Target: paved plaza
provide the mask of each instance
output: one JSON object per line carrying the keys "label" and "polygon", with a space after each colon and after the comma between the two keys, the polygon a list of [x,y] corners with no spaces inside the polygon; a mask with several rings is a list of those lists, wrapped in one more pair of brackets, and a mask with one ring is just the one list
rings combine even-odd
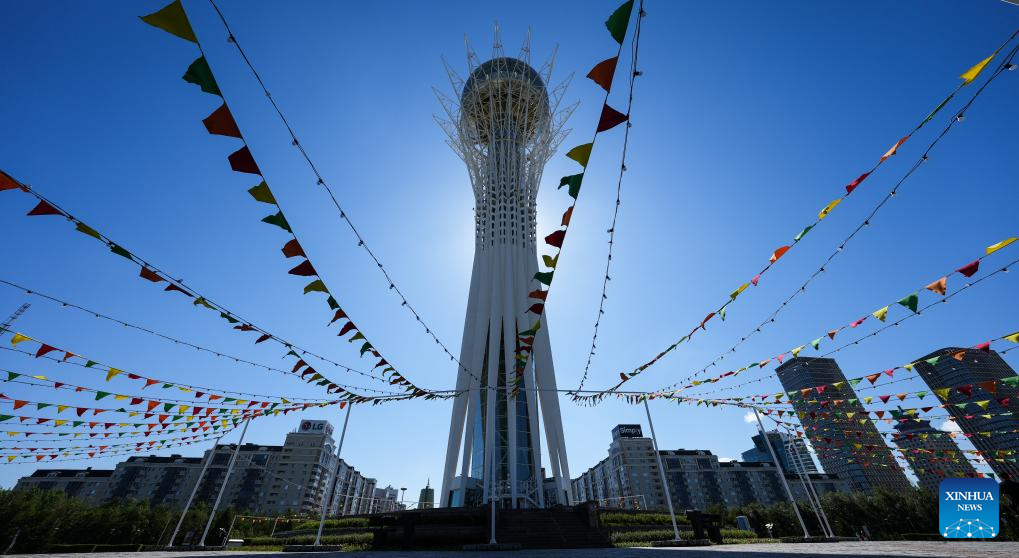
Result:
{"label": "paved plaza", "polygon": [[[375,558],[427,558],[501,556],[508,558],[695,558],[735,558],[743,556],[757,558],[779,558],[807,556],[852,557],[860,556],[877,557],[1013,558],[1019,557],[1019,542],[966,541],[950,542],[913,542],[907,541],[873,542],[846,542],[831,544],[762,544],[726,545],[707,548],[630,548],[555,550],[525,550],[494,553],[441,551],[412,551],[361,552],[352,554]],[[105,558],[164,558],[215,557],[290,558],[324,557],[336,553],[230,552],[160,552],[138,553],[105,553],[98,556]],[[47,558],[60,558],[82,555],[78,554],[49,554]]]}

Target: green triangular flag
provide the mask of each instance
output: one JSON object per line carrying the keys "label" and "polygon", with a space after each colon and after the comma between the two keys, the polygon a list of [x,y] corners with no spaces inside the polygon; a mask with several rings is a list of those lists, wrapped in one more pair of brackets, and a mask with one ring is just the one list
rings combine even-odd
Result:
{"label": "green triangular flag", "polygon": [[0,415],[0,422],[1,422],[14,418],[12,415]]}
{"label": "green triangular flag", "polygon": [[813,225],[810,225],[805,228],[795,235],[793,239],[795,243],[796,242],[800,241],[813,227]]}
{"label": "green triangular flag", "polygon": [[230,323],[239,323],[239,320],[238,320],[227,314],[223,312],[220,312],[220,317],[226,320]]}
{"label": "green triangular flag", "polygon": [[369,350],[373,348],[371,344],[369,344],[371,343],[366,341],[362,346],[360,350],[360,354],[362,357],[364,353]]}
{"label": "green triangular flag", "polygon": [[149,24],[181,38],[196,43],[198,42],[193,30],[189,22],[180,0],[175,0],[158,11],[145,16],[140,16],[141,20]]}
{"label": "green triangular flag", "polygon": [[164,412],[167,412],[175,406],[175,404],[171,403],[164,403],[163,408]]}
{"label": "green triangular flag", "polygon": [[96,361],[88,360],[84,366],[85,368],[89,368],[96,365],[98,363],[94,362]]}
{"label": "green triangular flag", "polygon": [[617,43],[622,44],[628,27],[633,5],[633,0],[629,0],[616,9],[605,23],[606,27]]}
{"label": "green triangular flag", "polygon": [[186,73],[181,77],[186,81],[200,86],[202,91],[222,97],[221,92],[217,84],[210,68],[204,56],[201,56],[190,65]]}
{"label": "green triangular flag", "polygon": [[133,259],[131,254],[125,249],[114,243],[110,243],[110,249],[113,253],[121,256],[128,259]]}
{"label": "green triangular flag", "polygon": [[13,380],[14,379],[20,376],[20,374],[12,372],[8,372],[8,377],[7,381]]}
{"label": "green triangular flag", "polygon": [[248,190],[249,194],[257,201],[268,204],[277,205],[277,202],[274,197],[266,182],[262,180],[262,182]]}
{"label": "green triangular flag", "polygon": [[581,173],[578,174],[562,177],[559,187],[561,189],[564,185],[568,185],[569,194],[572,198],[576,199],[578,195],[584,175]]}
{"label": "green triangular flag", "polygon": [[265,223],[274,225],[278,226],[288,232],[293,233],[289,225],[282,212],[278,212],[274,215],[271,215],[264,218],[261,221]]}
{"label": "green triangular flag", "polygon": [[334,298],[334,297],[330,295],[327,299],[327,303],[330,309],[332,310],[336,310],[340,308],[340,307],[338,303]]}
{"label": "green triangular flag", "polygon": [[905,297],[896,302],[901,305],[908,308],[915,313],[918,307],[918,292],[915,292]]}
{"label": "green triangular flag", "polygon": [[554,272],[550,271],[551,272],[539,272],[534,275],[534,278],[543,284],[548,285],[552,282],[552,277],[553,279]]}
{"label": "green triangular flag", "polygon": [[95,396],[95,400],[97,401],[102,399],[110,395],[110,393],[101,391],[97,391]]}
{"label": "green triangular flag", "polygon": [[936,365],[940,358],[940,356],[936,356],[925,360],[925,362],[931,365]]}
{"label": "green triangular flag", "polygon": [[52,405],[53,404],[47,403],[37,403],[37,410],[41,410]]}

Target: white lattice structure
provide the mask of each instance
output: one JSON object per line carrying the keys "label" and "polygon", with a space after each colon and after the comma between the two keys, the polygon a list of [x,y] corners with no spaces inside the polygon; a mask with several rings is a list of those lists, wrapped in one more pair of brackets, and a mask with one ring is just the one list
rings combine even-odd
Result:
{"label": "white lattice structure", "polygon": [[995,528],[986,523],[977,519],[962,519],[945,527],[942,534],[946,538],[991,538],[996,537]]}
{"label": "white lattice structure", "polygon": [[[530,66],[530,36],[516,59],[504,55],[497,26],[492,59],[482,64],[467,43],[468,79],[461,79],[446,63],[446,69],[457,100],[436,91],[446,117],[436,119],[448,136],[448,143],[466,164],[475,197],[475,251],[456,388],[461,394],[454,400],[440,500],[440,506],[478,505],[488,500],[490,493],[508,507],[542,507],[556,503],[569,503],[569,472],[547,324],[544,318],[520,389],[513,395],[516,332],[530,328],[537,316],[525,311],[531,304],[527,294],[537,288],[536,196],[544,166],[568,131],[562,128],[574,107],[558,109],[569,80],[549,91],[547,87],[554,64],[554,55],[537,71]],[[543,480],[539,427],[543,421],[553,487]]]}

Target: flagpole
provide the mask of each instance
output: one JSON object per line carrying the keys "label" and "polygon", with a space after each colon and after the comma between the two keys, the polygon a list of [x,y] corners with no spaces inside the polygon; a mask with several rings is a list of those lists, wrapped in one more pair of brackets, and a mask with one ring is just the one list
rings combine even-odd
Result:
{"label": "flagpole", "polygon": [[799,510],[790,488],[785,478],[784,472],[775,452],[769,440],[759,413],[756,407],[753,407],[754,414],[759,426],[760,432],[764,438],[770,454],[775,465],[780,479],[803,531],[804,539],[810,538],[807,528]]}
{"label": "flagpole", "polygon": [[338,480],[340,472],[340,457],[351,410],[353,405],[348,402],[347,408],[336,455],[337,461],[330,489],[328,495],[323,494],[323,500],[320,520],[314,546],[319,546],[321,543],[321,537],[328,508],[331,504]]}
{"label": "flagpole", "polygon": [[228,467],[216,499],[212,508],[201,539],[198,546],[204,547],[207,536],[213,522],[217,510],[228,483],[242,444],[250,419],[250,417],[245,420],[239,440],[229,462]]}
{"label": "flagpole", "polygon": [[173,542],[177,535],[198,491],[207,470],[212,461],[215,454],[215,450],[221,440],[226,433],[224,431],[215,441],[209,459],[204,463],[196,481],[174,530],[167,544],[167,548],[173,548]]}
{"label": "flagpole", "polygon": [[678,527],[672,502],[671,493],[669,489],[661,456],[657,442],[657,439],[646,396],[643,401],[649,424],[651,431],[653,443],[659,471],[667,505],[671,518],[674,534],[674,541],[682,541]]}

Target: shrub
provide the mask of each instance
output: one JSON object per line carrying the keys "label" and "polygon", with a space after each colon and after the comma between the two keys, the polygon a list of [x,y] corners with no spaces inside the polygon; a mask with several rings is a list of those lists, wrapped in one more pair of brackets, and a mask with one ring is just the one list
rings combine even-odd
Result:
{"label": "shrub", "polygon": [[[361,518],[354,517],[350,518],[327,519],[324,524],[324,528],[355,528],[368,527],[368,518]],[[308,520],[287,527],[287,530],[298,531],[298,530],[313,529],[317,530],[319,526],[319,521],[315,520]]]}
{"label": "shrub", "polygon": [[[254,537],[245,539],[244,547],[253,546],[307,545],[313,544],[315,540],[315,535],[300,536],[285,538],[263,537]],[[371,544],[373,537],[372,533],[357,533],[341,535],[322,536],[321,543],[326,545]]]}
{"label": "shrub", "polygon": [[[630,513],[612,512],[600,513],[600,521],[602,525],[610,527],[615,526],[663,525],[671,525],[671,516],[665,513],[645,512]],[[685,517],[676,515],[677,524],[689,524],[689,520]]]}

